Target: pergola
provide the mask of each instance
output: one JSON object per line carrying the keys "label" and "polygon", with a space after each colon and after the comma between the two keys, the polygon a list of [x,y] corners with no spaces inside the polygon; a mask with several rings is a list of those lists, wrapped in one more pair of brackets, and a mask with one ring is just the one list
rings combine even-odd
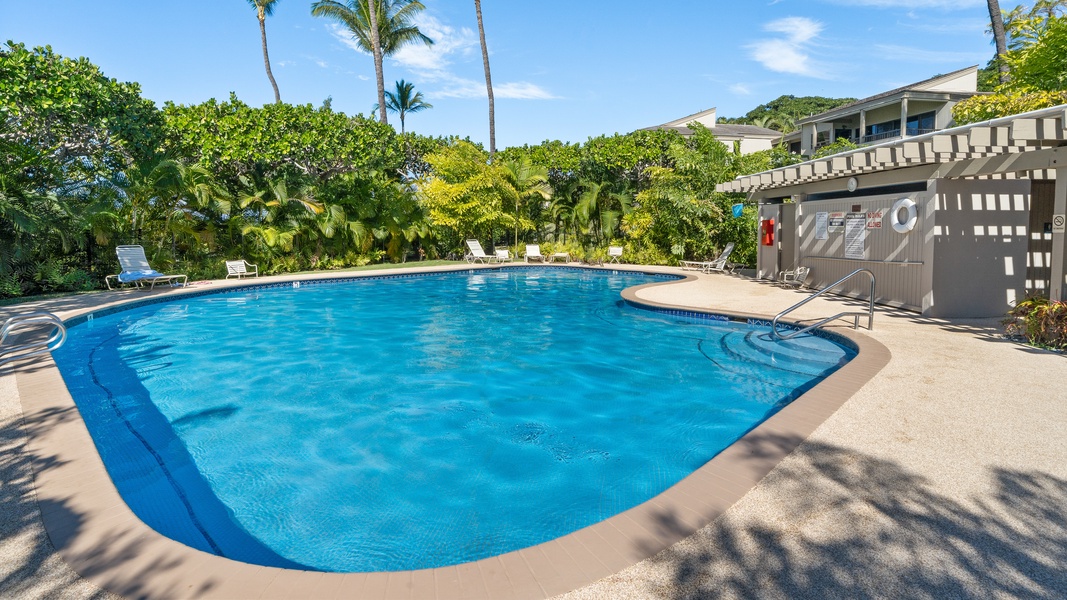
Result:
{"label": "pergola", "polygon": [[740,177],[717,186],[717,191],[727,193],[745,193],[753,200],[773,196],[790,196],[796,186],[877,173],[881,182],[963,178],[978,179],[1034,179],[1055,180],[1050,300],[1067,300],[1067,247],[1065,243],[1064,220],[1067,216],[1067,105],[1054,107],[967,125],[862,148],[777,169]]}

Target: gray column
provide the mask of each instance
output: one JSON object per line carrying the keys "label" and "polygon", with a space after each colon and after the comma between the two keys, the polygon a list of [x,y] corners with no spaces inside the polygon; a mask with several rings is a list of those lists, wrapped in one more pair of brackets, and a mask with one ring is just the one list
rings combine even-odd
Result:
{"label": "gray column", "polygon": [[[1052,237],[1051,269],[1050,282],[1050,300],[1055,301],[1067,301],[1067,234],[1061,233],[1054,233]],[[1067,215],[1067,168],[1057,168],[1056,173],[1056,178],[1054,196],[1054,215]]]}
{"label": "gray column", "polygon": [[865,135],[866,123],[866,110],[861,110],[860,113],[859,128],[858,139],[854,141],[858,142],[856,143],[861,143]]}
{"label": "gray column", "polygon": [[906,128],[908,113],[908,100],[906,97],[901,100],[901,137],[907,137],[907,133]]}

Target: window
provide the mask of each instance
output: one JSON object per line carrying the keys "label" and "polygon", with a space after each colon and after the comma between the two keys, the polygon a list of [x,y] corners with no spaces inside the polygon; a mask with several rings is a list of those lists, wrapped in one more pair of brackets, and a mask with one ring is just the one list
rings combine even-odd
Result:
{"label": "window", "polygon": [[895,132],[899,133],[900,127],[900,119],[896,119],[894,120],[867,126],[865,135],[869,136],[873,136],[889,134]]}
{"label": "window", "polygon": [[907,135],[917,135],[934,131],[935,129],[936,112],[931,111],[924,113],[908,117],[907,122]]}

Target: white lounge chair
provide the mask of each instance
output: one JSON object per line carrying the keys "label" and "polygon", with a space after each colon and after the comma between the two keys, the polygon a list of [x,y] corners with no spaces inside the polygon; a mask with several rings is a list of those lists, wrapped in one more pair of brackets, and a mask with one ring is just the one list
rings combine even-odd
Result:
{"label": "white lounge chair", "polygon": [[467,239],[466,243],[469,249],[469,253],[465,255],[465,258],[468,263],[479,262],[487,263],[494,258],[486,254],[481,246],[479,241],[474,239]]}
{"label": "white lounge chair", "polygon": [[257,265],[249,263],[243,259],[240,260],[226,261],[227,271],[226,279],[233,277],[240,279],[245,276],[253,276],[258,278],[258,269]]}
{"label": "white lounge chair", "polygon": [[507,249],[496,249],[495,252],[495,260],[498,262],[510,262],[512,259],[510,253]]}
{"label": "white lounge chair", "polygon": [[619,263],[623,253],[623,246],[609,246],[608,254],[609,256],[609,263]]}
{"label": "white lounge chair", "polygon": [[525,262],[529,263],[532,260],[543,262],[547,262],[546,256],[542,255],[538,244],[526,244]]}
{"label": "white lounge chair", "polygon": [[784,271],[779,274],[778,283],[784,286],[801,288],[810,272],[810,267],[799,266],[792,270]]}
{"label": "white lounge chair", "polygon": [[150,289],[154,289],[154,285],[158,283],[169,283],[173,285],[180,279],[182,287],[187,286],[187,276],[183,274],[177,275],[166,275],[151,268],[147,260],[143,247],[138,245],[121,245],[116,247],[116,253],[122,272],[117,275],[108,276],[105,281],[111,290],[111,278],[115,278],[121,283],[136,283],[139,287],[146,283],[150,284]]}
{"label": "white lounge chair", "polygon": [[705,273],[718,272],[726,272],[729,263],[727,261],[735,246],[735,242],[730,242],[725,247],[719,257],[711,261],[682,261],[682,266],[683,270],[699,270]]}

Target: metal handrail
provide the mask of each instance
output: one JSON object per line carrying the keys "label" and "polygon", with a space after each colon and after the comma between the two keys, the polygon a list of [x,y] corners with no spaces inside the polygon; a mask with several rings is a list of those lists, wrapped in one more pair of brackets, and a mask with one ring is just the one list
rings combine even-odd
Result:
{"label": "metal handrail", "polygon": [[[19,359],[51,352],[62,346],[65,342],[67,335],[66,327],[56,315],[48,312],[41,311],[16,315],[6,320],[0,328],[0,365]],[[47,340],[28,343],[4,348],[9,336],[20,329],[26,329],[41,324],[52,325],[51,332]]]}
{"label": "metal handrail", "polygon": [[[856,270],[835,282],[816,292],[807,298],[777,314],[772,321],[772,335],[779,340],[788,340],[821,326],[829,322],[845,316],[854,316],[853,328],[858,330],[859,316],[868,315],[868,330],[873,330],[874,305],[876,282],[874,273],[868,269],[862,268]],[[778,331],[778,322],[785,315],[804,305],[829,291],[860,273],[865,273],[870,276],[871,284],[868,312],[846,311],[823,319],[818,322],[782,336]]]}

